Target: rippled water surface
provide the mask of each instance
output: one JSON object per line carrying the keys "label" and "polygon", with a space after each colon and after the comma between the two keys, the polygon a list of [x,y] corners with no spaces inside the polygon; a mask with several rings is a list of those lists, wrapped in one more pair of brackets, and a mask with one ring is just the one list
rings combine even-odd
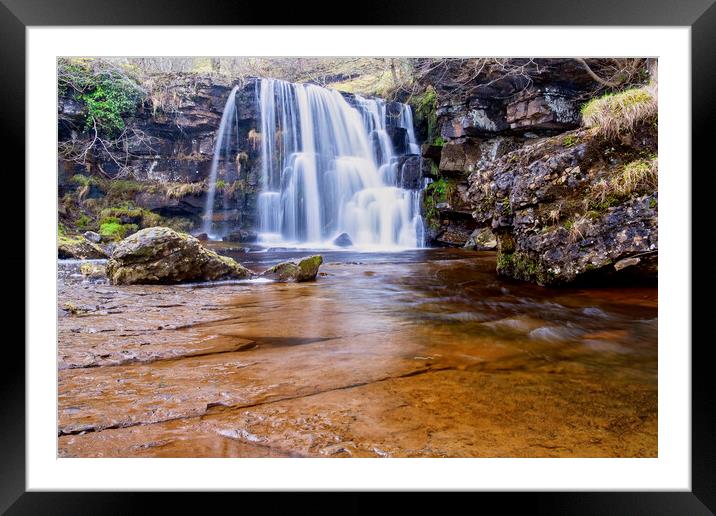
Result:
{"label": "rippled water surface", "polygon": [[[494,254],[436,248],[388,254],[323,250],[324,264],[317,282],[300,284],[236,283],[215,285],[118,287],[83,281],[72,273],[76,264],[60,264],[59,413],[60,455],[67,456],[653,456],[657,455],[657,290],[650,287],[549,289],[496,277]],[[214,246],[257,272],[283,260],[314,254],[311,250],[244,252],[220,243]],[[62,307],[67,301],[84,310],[70,315]]]}

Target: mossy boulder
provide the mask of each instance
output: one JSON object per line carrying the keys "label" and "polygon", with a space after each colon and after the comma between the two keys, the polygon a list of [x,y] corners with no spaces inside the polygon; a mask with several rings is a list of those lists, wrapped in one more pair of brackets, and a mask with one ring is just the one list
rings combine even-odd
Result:
{"label": "mossy boulder", "polygon": [[63,235],[58,235],[58,258],[63,259],[100,259],[108,257],[107,253],[95,243],[89,241],[82,237],[74,237]]}
{"label": "mossy boulder", "polygon": [[261,276],[269,279],[273,279],[277,281],[290,282],[303,282],[315,280],[320,266],[323,262],[323,257],[319,255],[315,255],[303,259],[298,262],[293,261],[287,262],[283,262],[272,267],[262,273]]}
{"label": "mossy boulder", "polygon": [[202,246],[199,240],[187,234],[180,233],[165,227],[153,227],[138,231],[120,242],[115,248],[107,265],[107,276],[112,284],[168,284],[197,281],[208,281],[249,278],[253,275],[250,271],[229,257],[222,256]]}

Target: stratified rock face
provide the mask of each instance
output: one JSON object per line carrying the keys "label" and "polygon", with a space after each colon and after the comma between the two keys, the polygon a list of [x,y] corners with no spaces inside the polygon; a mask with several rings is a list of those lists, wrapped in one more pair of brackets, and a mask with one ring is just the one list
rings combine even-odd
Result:
{"label": "stratified rock face", "polygon": [[261,274],[261,276],[266,278],[286,282],[303,282],[315,280],[320,266],[323,262],[323,257],[319,255],[316,255],[302,259],[298,262],[283,262],[272,267]]}
{"label": "stratified rock face", "polygon": [[227,279],[241,279],[251,277],[253,273],[230,258],[218,254],[203,247],[197,239],[189,235],[179,233],[166,227],[154,227],[142,230],[121,241],[117,246],[107,264],[107,276],[112,284],[168,284],[195,281],[209,281]]}
{"label": "stratified rock face", "polygon": [[58,239],[58,258],[63,259],[97,259],[108,258],[107,254],[104,250],[94,243],[89,241],[82,237],[72,238],[73,237],[60,236]]}
{"label": "stratified rock face", "polygon": [[[225,223],[227,228],[249,228],[255,226],[256,200],[260,186],[260,145],[256,130],[260,127],[255,96],[256,88],[255,80],[231,81],[217,77],[177,73],[158,74],[151,79],[154,106],[140,105],[135,112],[124,116],[127,128],[145,135],[144,144],[134,143],[129,146],[126,164],[132,171],[132,180],[148,187],[133,194],[132,203],[164,217],[178,217],[190,220],[198,229],[207,201],[206,187],[190,193],[169,195],[152,185],[170,183],[204,185],[210,174],[215,140],[224,106],[234,85],[241,85],[236,94],[236,129],[238,138],[231,138],[231,148],[219,157],[219,178],[228,187],[217,192],[214,201],[214,223]],[[86,136],[86,107],[69,88],[58,100],[58,136],[60,141],[73,141],[76,136]],[[120,172],[118,164],[109,157],[99,156],[88,165],[60,158],[58,162],[59,196],[75,192],[79,187],[71,182],[74,175],[114,175]],[[83,198],[100,198],[105,195],[93,184]]]}
{"label": "stratified rock face", "polygon": [[[658,195],[655,177],[645,175],[640,178],[625,175],[630,164],[639,163],[644,167],[655,165],[656,135],[653,127],[642,127],[634,136],[620,142],[606,141],[589,130],[580,130],[534,141],[494,161],[485,161],[469,178],[468,197],[473,207],[473,216],[480,227],[488,227],[495,233],[498,243],[497,273],[546,286],[617,275],[655,279],[658,247]],[[614,187],[627,179],[632,183],[620,189]]]}

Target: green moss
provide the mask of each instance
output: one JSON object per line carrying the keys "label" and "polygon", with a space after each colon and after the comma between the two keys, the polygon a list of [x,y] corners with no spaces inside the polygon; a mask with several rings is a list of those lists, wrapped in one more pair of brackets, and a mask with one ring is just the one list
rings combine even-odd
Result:
{"label": "green moss", "polygon": [[88,187],[92,185],[97,184],[96,178],[83,175],[77,174],[70,178],[69,183],[81,186]]}
{"label": "green moss", "polygon": [[570,230],[571,230],[574,224],[575,223],[571,220],[564,220],[562,224],[565,229]]}
{"label": "green moss", "polygon": [[106,238],[117,240],[124,238],[129,234],[136,232],[140,228],[135,224],[122,224],[116,219],[106,221],[100,225],[100,235]]}
{"label": "green moss", "polygon": [[143,208],[136,207],[130,203],[123,203],[122,205],[103,209],[100,213],[100,224],[109,222],[128,223],[135,224],[142,228],[154,227],[155,226],[164,225],[164,219],[159,215]]}
{"label": "green moss", "polygon": [[447,201],[449,194],[453,191],[454,187],[445,178],[442,178],[429,184],[423,191],[423,209],[425,218],[429,225],[435,229],[439,226],[439,213],[437,209],[437,204]]}
{"label": "green moss", "polygon": [[590,199],[589,204],[589,210],[600,214],[606,212],[610,208],[618,205],[622,202],[619,196],[613,195],[609,195],[603,198],[596,198]]}
{"label": "green moss", "polygon": [[81,214],[75,222],[76,227],[80,229],[85,229],[89,226],[92,221],[91,217],[85,214]]}
{"label": "green moss", "polygon": [[138,193],[146,189],[147,185],[138,181],[132,180],[113,180],[109,185],[107,192],[107,196],[111,198],[123,200],[128,200]]}
{"label": "green moss", "polygon": [[513,259],[513,253],[499,253],[497,259],[497,266],[498,272],[502,270],[507,270],[511,268]]}
{"label": "green moss", "polygon": [[657,200],[654,198],[653,198],[649,200],[649,206],[652,210],[653,209],[657,207]]}
{"label": "green moss", "polygon": [[224,190],[226,186],[226,184],[225,180],[221,179],[220,179],[215,182],[215,189],[219,191]]}
{"label": "green moss", "polygon": [[574,135],[567,135],[562,141],[562,145],[565,147],[571,147],[575,145],[579,142],[579,139]]}
{"label": "green moss", "polygon": [[547,285],[554,282],[554,274],[550,272],[538,261],[531,258],[526,254],[521,252],[502,252],[498,254],[497,263],[497,273],[524,281],[535,282],[541,285]]}
{"label": "green moss", "polygon": [[437,133],[437,107],[438,101],[436,89],[429,85],[423,94],[414,96],[411,100],[411,104],[413,105],[416,117],[416,123],[425,124],[427,130],[427,141],[435,145],[441,145],[445,142]]}

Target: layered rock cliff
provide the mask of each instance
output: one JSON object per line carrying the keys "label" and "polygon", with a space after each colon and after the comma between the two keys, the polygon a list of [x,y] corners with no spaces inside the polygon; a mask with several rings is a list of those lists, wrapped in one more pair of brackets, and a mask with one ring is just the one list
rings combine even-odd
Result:
{"label": "layered rock cliff", "polygon": [[[215,137],[227,97],[235,84],[215,77],[186,74],[168,74],[152,77],[151,90],[147,100],[125,118],[126,128],[141,137],[128,139],[127,152],[97,153],[82,160],[59,156],[59,197],[65,197],[74,214],[84,211],[87,217],[100,216],[84,203],[80,206],[72,205],[73,199],[81,188],[90,186],[82,199],[95,198],[102,209],[129,202],[171,220],[182,222],[181,229],[191,229],[199,225],[206,201],[207,186],[206,181],[210,171]],[[217,219],[229,221],[237,228],[253,228],[260,172],[257,145],[250,139],[257,126],[257,117],[254,81],[243,81],[237,93],[237,128],[238,138],[230,152],[235,157],[235,167],[224,167],[234,173],[219,178],[214,212]],[[71,142],[92,135],[85,126],[87,107],[70,91],[58,99],[58,137],[60,142]]]}
{"label": "layered rock cliff", "polygon": [[[658,212],[655,65],[649,74],[644,67],[641,81],[652,84],[652,88],[633,88],[615,96],[607,95],[591,75],[592,70],[576,60],[510,60],[477,74],[465,63],[450,65],[440,76],[426,75],[435,93],[435,134],[425,136],[432,144],[422,145],[423,171],[434,180],[425,190],[424,205],[430,236],[434,245],[464,246],[481,249],[497,246],[498,252],[497,273],[510,277],[550,285],[615,275],[655,278],[658,243]],[[581,111],[590,103],[605,116],[585,128]],[[613,132],[601,127],[610,116],[624,125]]]}

